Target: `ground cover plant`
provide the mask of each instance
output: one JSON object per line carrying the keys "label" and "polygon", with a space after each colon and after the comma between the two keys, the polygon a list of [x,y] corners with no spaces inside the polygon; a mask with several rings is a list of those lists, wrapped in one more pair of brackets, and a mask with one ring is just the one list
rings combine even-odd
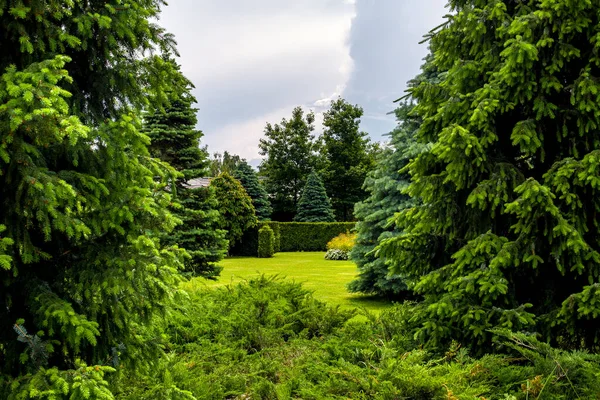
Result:
{"label": "ground cover plant", "polygon": [[172,398],[177,399],[420,399],[426,400],[471,399],[503,400],[596,398],[600,393],[600,356],[583,353],[566,353],[539,342],[530,336],[502,331],[497,333],[497,343],[506,354],[471,358],[468,348],[455,343],[439,352],[429,352],[420,348],[409,333],[411,303],[386,309],[378,316],[366,313],[362,319],[353,318],[357,312],[329,306],[317,300],[299,284],[271,277],[259,276],[243,283],[214,289],[201,288],[189,291],[189,297],[181,300],[165,324],[166,348],[171,352],[149,375],[136,379],[125,377],[120,383],[117,399],[139,400]]}

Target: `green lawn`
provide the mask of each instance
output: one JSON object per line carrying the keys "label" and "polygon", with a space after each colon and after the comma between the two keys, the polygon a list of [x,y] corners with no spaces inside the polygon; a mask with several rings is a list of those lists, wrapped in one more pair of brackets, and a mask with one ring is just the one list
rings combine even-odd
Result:
{"label": "green lawn", "polygon": [[372,311],[379,311],[391,305],[390,303],[371,297],[348,293],[345,285],[356,277],[357,271],[355,264],[350,261],[330,261],[324,259],[324,252],[293,252],[291,253],[276,253],[273,258],[264,259],[249,257],[233,257],[225,259],[220,263],[224,268],[218,281],[210,281],[200,278],[193,279],[183,286],[187,289],[196,289],[200,287],[216,287],[239,282],[261,274],[270,275],[278,275],[303,283],[304,287],[314,292],[315,298],[344,308],[363,307]]}

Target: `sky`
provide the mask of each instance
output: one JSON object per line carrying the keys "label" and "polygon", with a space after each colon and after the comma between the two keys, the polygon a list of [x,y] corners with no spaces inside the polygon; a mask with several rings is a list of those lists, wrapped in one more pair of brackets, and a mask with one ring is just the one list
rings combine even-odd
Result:
{"label": "sky", "polygon": [[403,95],[407,81],[416,75],[427,51],[427,44],[418,44],[423,35],[443,21],[446,0],[298,0],[293,2],[277,0],[171,0],[164,9],[159,23],[176,36],[182,71],[195,85],[193,92],[198,102],[198,128],[204,132],[202,143],[207,146],[210,153],[227,151],[245,158],[256,166],[260,161],[258,143],[267,122],[276,123],[290,116],[293,108],[299,106],[316,113],[317,135],[321,130],[320,121],[331,100],[340,96],[364,109],[361,127],[375,141],[386,140],[384,135],[395,127],[394,117],[386,114],[394,109],[393,101]]}

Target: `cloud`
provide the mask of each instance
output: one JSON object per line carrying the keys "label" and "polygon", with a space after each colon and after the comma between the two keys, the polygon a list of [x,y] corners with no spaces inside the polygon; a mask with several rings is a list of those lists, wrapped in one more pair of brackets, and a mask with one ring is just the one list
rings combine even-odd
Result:
{"label": "cloud", "polygon": [[[226,2],[187,0],[177,0],[164,10],[160,23],[176,36],[181,57],[182,70],[196,87],[193,93],[197,99],[199,126],[205,133],[204,142],[211,152],[228,150],[250,159],[258,156],[257,145],[266,122],[278,122],[282,117],[290,115],[294,106],[301,105],[319,108],[318,99],[334,98],[342,91],[352,69],[348,38],[354,13],[354,3],[343,0],[304,0],[300,2],[282,2],[278,0],[259,0],[252,2],[244,0],[230,0]],[[257,138],[252,143],[249,138]]]}
{"label": "cloud", "polygon": [[211,152],[228,150],[252,161],[258,158],[258,141],[267,122],[275,123],[290,115],[293,107],[300,105],[315,112],[317,133],[323,131],[320,122],[331,101],[341,95],[351,102],[362,106],[365,111],[361,127],[377,140],[394,126],[393,116],[385,115],[394,108],[392,101],[402,95],[407,81],[418,73],[421,60],[426,55],[426,45],[417,45],[423,34],[440,23],[445,0],[305,0],[293,2],[277,0],[231,0],[225,1],[203,0],[176,0],[165,8],[160,23],[176,36],[181,57],[182,70],[196,87],[193,92],[198,101],[198,126],[205,134],[203,141]]}
{"label": "cloud", "polygon": [[371,134],[374,139],[380,139],[381,135],[390,131],[395,125],[394,116],[386,114],[394,109],[393,101],[402,96],[406,86],[406,82],[418,74],[423,57],[427,54],[427,44],[418,44],[428,31],[439,24],[447,11],[444,7],[446,0],[356,0],[356,16],[353,21],[350,36],[350,53],[353,60],[354,68],[343,95],[352,103],[357,103],[363,107],[365,112],[362,128]]}

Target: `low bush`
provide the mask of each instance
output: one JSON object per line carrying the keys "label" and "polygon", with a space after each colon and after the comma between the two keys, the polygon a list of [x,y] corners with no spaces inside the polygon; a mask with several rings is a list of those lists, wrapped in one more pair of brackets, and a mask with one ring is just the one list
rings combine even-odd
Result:
{"label": "low bush", "polygon": [[356,238],[356,233],[341,233],[328,242],[326,246],[327,250],[337,249],[348,253],[352,250],[355,244]]}
{"label": "low bush", "polygon": [[468,347],[457,343],[430,353],[414,341],[411,317],[415,306],[410,303],[398,304],[377,316],[366,312],[358,319],[355,311],[344,311],[315,300],[300,284],[273,278],[260,277],[236,286],[191,292],[164,323],[163,335],[168,356],[159,360],[146,376],[128,376],[126,370],[119,370],[118,379],[110,382],[117,399],[184,399],[188,400],[229,399],[401,399],[592,399],[600,397],[600,356],[588,353],[557,350],[529,335],[504,331],[495,331],[496,344],[492,350],[497,353],[477,358],[470,356]]}
{"label": "low bush", "polygon": [[325,259],[328,260],[348,260],[349,256],[348,252],[342,250],[336,249],[328,249],[325,255]]}
{"label": "low bush", "polygon": [[267,225],[263,225],[260,229],[258,233],[258,258],[269,258],[273,256],[274,252],[274,233],[272,229]]}

